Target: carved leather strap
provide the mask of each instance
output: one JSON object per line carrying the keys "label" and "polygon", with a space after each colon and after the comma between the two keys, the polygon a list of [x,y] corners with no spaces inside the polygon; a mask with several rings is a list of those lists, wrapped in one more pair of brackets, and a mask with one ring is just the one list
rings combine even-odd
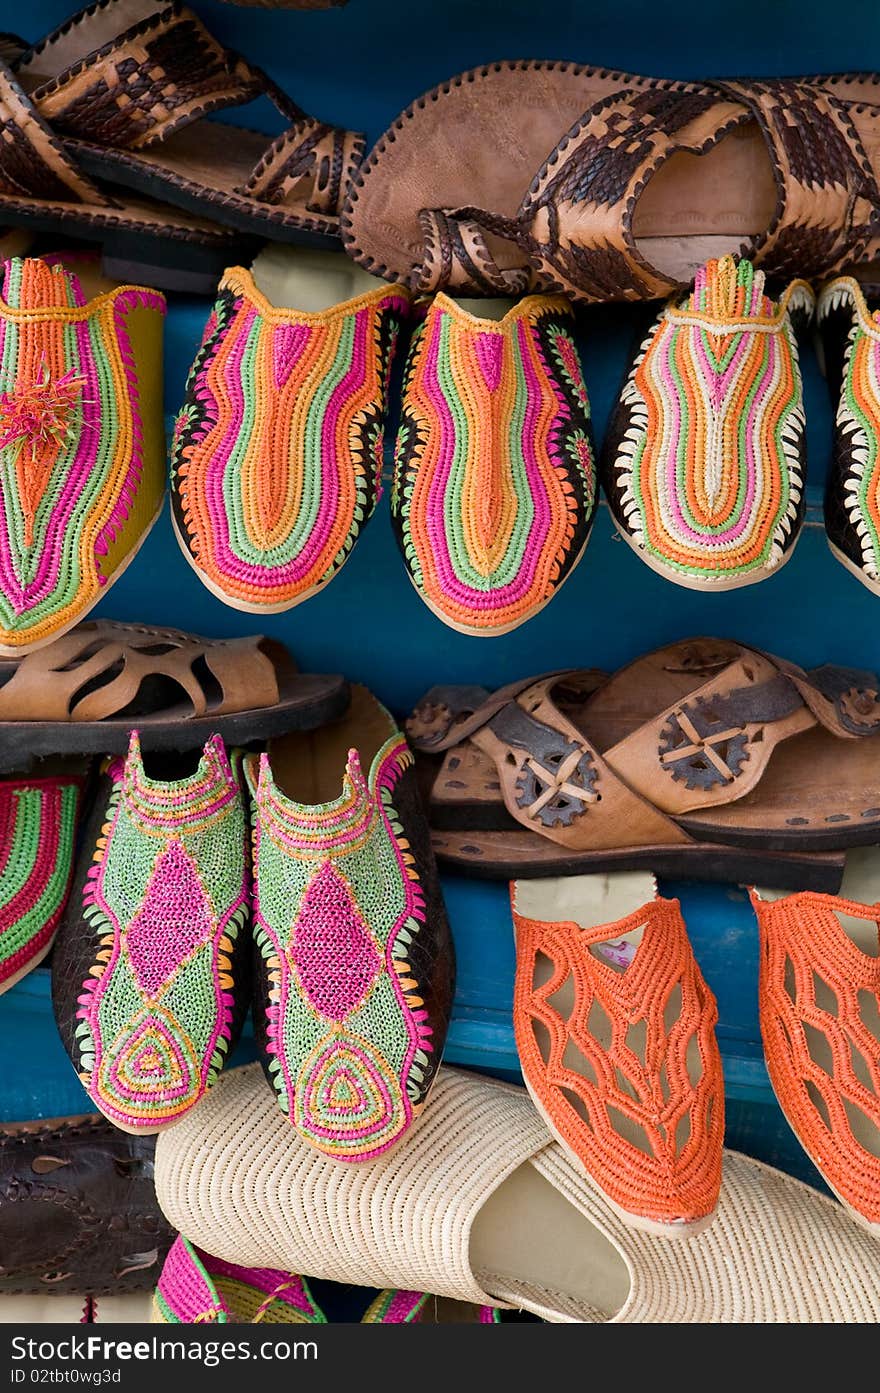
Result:
{"label": "carved leather strap", "polygon": [[[0,690],[0,720],[98,721],[111,718],[131,705],[146,680],[160,675],[179,689],[179,700],[188,699],[192,716],[217,715],[272,706],[279,700],[279,673],[293,666],[282,647],[259,637],[225,641],[204,639],[171,630],[104,622],[84,623],[55,642],[24,657]],[[205,679],[209,674],[220,690],[219,699],[206,689]]]}
{"label": "carved leather strap", "polygon": [[[510,220],[501,219],[476,208],[423,209],[419,215],[424,244],[424,259],[422,265],[413,271],[412,289],[424,295],[444,288],[456,294],[520,296],[532,288],[534,272],[525,252],[516,247],[519,231],[518,225]],[[502,268],[488,248],[487,234],[503,238],[516,248],[512,258],[517,264]]]}
{"label": "carved leather strap", "polygon": [[[33,103],[55,130],[93,143],[132,150],[161,142],[175,131],[210,112],[246,103],[260,95],[266,84],[261,74],[215,41],[197,16],[179,4],[144,6],[146,17],[132,25],[125,24],[126,12],[120,0],[89,7],[27,53],[16,66],[21,82],[32,89]],[[125,27],[105,41],[117,5]],[[70,52],[84,55],[69,63]]]}
{"label": "carved leather strap", "polygon": [[107,207],[115,206],[68,158],[46,123],[40,116],[6,64],[0,60],[0,191],[7,196],[76,203],[84,202]]}
{"label": "carved leather strap", "polygon": [[774,222],[754,246],[754,260],[769,272],[782,276],[818,277],[861,255],[880,205],[880,189],[849,108],[853,104],[841,99],[819,79],[727,82],[718,85],[720,89],[740,98],[758,123],[767,142],[779,191],[779,201]]}

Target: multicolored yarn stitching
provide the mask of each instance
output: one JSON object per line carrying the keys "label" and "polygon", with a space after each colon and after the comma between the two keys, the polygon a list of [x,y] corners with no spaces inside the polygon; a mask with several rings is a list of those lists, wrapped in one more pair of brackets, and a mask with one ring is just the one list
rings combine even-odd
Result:
{"label": "multicolored yarn stitching", "polygon": [[233,604],[282,610],[300,602],[331,579],[345,561],[379,497],[388,379],[400,319],[409,309],[404,288],[384,286],[320,314],[275,309],[257,289],[249,272],[238,267],[227,272],[188,381],[186,399],[177,420],[173,450],[174,506],[179,535],[198,571]]}
{"label": "multicolored yarn stitching", "polygon": [[393,804],[394,787],[413,758],[403,738],[395,733],[378,752],[366,781],[356,751],[350,750],[341,798],[315,807],[292,803],[275,786],[267,755],[247,769],[254,796],[255,936],[272,982],[268,1012],[269,1067],[280,1104],[302,1136],[322,1152],[341,1160],[362,1161],[379,1155],[401,1137],[424,1101],[432,1031],[409,960],[410,946],[424,924],[425,902],[409,846]]}
{"label": "multicolored yarn stitching", "polygon": [[[86,303],[77,277],[39,260],[12,259],[3,264],[0,311],[0,645],[9,651],[47,641],[69,627],[99,599],[104,587],[145,534],[157,514],[164,489],[164,446],[161,410],[156,394],[160,372],[163,296],[128,285]],[[149,409],[142,417],[140,388],[147,387]]]}
{"label": "multicolored yarn stitching", "polygon": [[880,420],[880,310],[870,313],[859,284],[850,278],[839,278],[823,291],[816,314],[820,323],[830,314],[846,306],[853,315],[844,358],[843,377],[836,418],[839,446],[847,462],[842,484],[844,509],[858,536],[862,570],[871,581],[880,582],[880,449],[878,445],[878,424]]}
{"label": "multicolored yarn stitching", "polygon": [[77,1038],[82,1082],[97,1106],[114,1121],[131,1130],[154,1130],[174,1119],[196,1103],[222,1070],[230,1037],[234,989],[230,960],[236,938],[248,917],[247,830],[237,756],[230,765],[220,737],[211,737],[195,775],[172,783],[153,782],[144,773],[137,734],[133,732],[126,762],[115,761],[108,771],[115,785],[84,893],[84,916],[96,934],[99,949],[79,1000]]}
{"label": "multicolored yarn stitching", "polygon": [[452,626],[480,632],[506,631],[527,619],[548,600],[577,562],[589,535],[596,495],[589,403],[572,334],[572,307],[561,297],[528,296],[499,321],[475,319],[446,295],[439,294],[413,338],[407,365],[401,422],[396,445],[392,514],[402,552],[414,583],[432,610]]}
{"label": "multicolored yarn stitching", "polygon": [[154,1321],[158,1323],[211,1323],[324,1324],[327,1320],[314,1300],[306,1280],[301,1276],[276,1270],[242,1267],[204,1253],[179,1235],[167,1255],[154,1297]]}
{"label": "multicolored yarn stitching", "polygon": [[75,779],[49,778],[0,782],[0,993],[43,957],[52,943],[66,900],[72,873],[76,820],[82,782]]}
{"label": "multicolored yarn stitching", "polygon": [[621,395],[616,447],[608,489],[617,522],[636,546],[664,570],[711,585],[760,575],[780,566],[796,535],[801,511],[804,462],[804,416],[801,377],[792,315],[812,311],[813,293],[804,282],[794,281],[776,306],[764,293],[764,274],[730,256],[709,263],[698,273],[693,292],[679,304],[664,307],[641,347]]}

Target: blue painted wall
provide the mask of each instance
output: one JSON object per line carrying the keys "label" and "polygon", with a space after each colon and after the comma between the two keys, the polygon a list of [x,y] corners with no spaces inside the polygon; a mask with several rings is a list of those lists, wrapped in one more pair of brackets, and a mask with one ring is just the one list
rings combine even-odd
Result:
{"label": "blue painted wall", "polygon": [[[268,617],[261,628],[287,642],[304,668],[339,670],[366,682],[401,715],[436,680],[479,680],[491,686],[533,672],[574,664],[611,668],[664,641],[700,632],[737,637],[810,665],[827,659],[880,667],[879,603],[830,557],[821,527],[821,488],[828,456],[831,420],[824,384],[809,350],[805,358],[810,483],[808,521],[796,555],[780,576],[757,587],[714,597],[681,590],[653,575],[613,534],[604,506],[583,562],[556,600],[528,626],[500,640],[460,637],[431,617],[410,586],[394,545],[384,498],[343,573],[323,594],[287,615]],[[500,58],[564,58],[631,71],[676,76],[799,73],[880,67],[880,12],[871,0],[853,0],[833,12],[808,0],[776,0],[759,13],[723,12],[701,0],[655,5],[639,0],[558,0],[538,8],[531,0],[354,0],[343,10],[299,14],[241,9],[207,0],[196,7],[217,36],[265,68],[303,107],[326,119],[366,130],[372,142],[414,96],[467,67]],[[699,958],[719,997],[730,1094],[731,1141],[809,1174],[769,1095],[760,1054],[756,1014],[756,932],[745,896],[734,888],[684,887],[683,902]],[[459,994],[449,1057],[503,1071],[515,1067],[509,1019],[513,959],[506,886],[473,885],[450,877],[446,889],[460,960]],[[114,617],[172,624],[217,636],[247,632],[248,619],[217,602],[198,582],[177,548],[166,513],[137,559],[98,611]],[[27,1077],[0,1083],[0,1116],[70,1111],[86,1103],[52,1031],[44,971],[0,1001],[0,1055],[35,1059]],[[583,359],[599,440],[644,311],[601,307],[581,316]],[[175,412],[209,302],[177,297],[170,306],[166,343],[166,413]],[[66,0],[38,0],[23,10],[0,2],[0,29],[20,30],[33,40],[67,15]],[[260,106],[246,112],[247,124],[274,132],[273,112]]]}

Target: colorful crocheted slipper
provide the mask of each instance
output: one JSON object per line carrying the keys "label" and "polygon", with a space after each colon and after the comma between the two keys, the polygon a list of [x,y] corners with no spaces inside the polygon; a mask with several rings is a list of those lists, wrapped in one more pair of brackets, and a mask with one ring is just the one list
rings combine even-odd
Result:
{"label": "colorful crocheted slipper", "polygon": [[290,735],[270,744],[268,753],[246,761],[254,804],[254,936],[260,950],[255,993],[255,1031],[280,1106],[304,1140],[337,1160],[366,1161],[376,1157],[400,1140],[423,1107],[442,1056],[452,997],[454,966],[452,943],[409,748],[389,715],[366,689],[355,685],[347,718],[308,736]]}
{"label": "colorful crocheted slipper", "polygon": [[612,1321],[623,1323],[876,1322],[880,1317],[880,1246],[832,1200],[766,1165],[729,1151],[724,1156],[724,1179],[715,1223],[685,1243],[667,1243],[624,1224],[568,1153],[552,1138],[523,1088],[446,1068],[441,1068],[429,1107],[400,1150],[365,1167],[342,1167],[292,1135],[266,1091],[257,1065],[229,1071],[198,1108],[158,1138],[155,1187],[165,1215],[195,1243],[242,1264],[265,1265],[332,1281],[379,1286],[392,1278],[402,1289],[425,1288],[458,1301],[516,1307],[553,1322]]}
{"label": "colorful crocheted slipper", "polygon": [[438,294],[413,337],[407,363],[392,494],[392,520],[412,582],[432,612],[458,631],[479,636],[508,633],[544,607],[580,560],[590,534],[597,497],[588,398],[573,337],[573,310],[562,297],[529,296],[511,308],[508,302],[459,302]]}
{"label": "colorful crocheted slipper", "polygon": [[23,756],[62,753],[125,754],[133,724],[138,724],[144,749],[194,749],[216,732],[233,746],[295,729],[307,729],[338,716],[348,707],[348,685],[340,675],[300,674],[288,650],[279,642],[260,637],[225,640],[206,639],[178,631],[104,620],[85,622],[72,633],[18,662],[0,662],[0,770],[19,770]]}
{"label": "colorful crocheted slipper", "polygon": [[877,442],[880,429],[880,297],[849,276],[835,279],[824,287],[817,302],[817,325],[820,337],[821,358],[835,413],[832,459],[825,493],[825,523],[829,547],[838,560],[868,588],[880,595],[880,449]]}
{"label": "colorful crocheted slipper", "polygon": [[212,737],[201,755],[156,762],[161,779],[146,773],[135,731],[126,760],[113,760],[104,773],[84,841],[76,882],[53,955],[53,1003],[62,1040],[87,1092],[97,1107],[123,1131],[155,1132],[191,1108],[214,1082],[238,1036],[248,1001],[250,943],[243,931],[250,919],[248,833],[238,755],[229,760],[220,737]]}
{"label": "colorful crocheted slipper", "polygon": [[765,295],[764,276],[746,261],[727,256],[702,268],[690,295],[669,302],[655,320],[627,376],[602,451],[602,482],[619,532],[651,569],[689,589],[728,590],[757,582],[779,569],[790,558],[803,521],[805,457],[803,396],[796,335],[809,322],[815,297],[806,282],[793,280],[777,303]]}
{"label": "colorful crocheted slipper", "polygon": [[[325,1324],[329,1321],[306,1278],[295,1274],[266,1268],[248,1268],[213,1257],[179,1236],[168,1254],[154,1297],[153,1319],[154,1323]],[[377,1294],[366,1307],[361,1322],[377,1324],[463,1322],[498,1323],[501,1313],[492,1306],[475,1307],[416,1292],[385,1289]]]}
{"label": "colorful crocheted slipper", "polygon": [[880,851],[872,848],[850,853],[840,897],[801,893],[783,897],[764,889],[751,891],[761,935],[760,1017],[767,1067],[778,1101],[795,1134],[824,1179],[856,1221],[880,1238]]}
{"label": "colorful crocheted slipper", "polygon": [[562,1145],[586,1171],[615,1211],[632,1227],[668,1238],[690,1237],[710,1224],[720,1194],[724,1116],[722,1063],[715,1035],[718,1008],[693,956],[678,901],[659,898],[650,872],[514,882],[510,888],[516,947],[514,1027],[524,1081],[540,1113]]}
{"label": "colorful crocheted slipper", "polygon": [[35,779],[16,778],[0,782],[0,995],[7,990],[42,961],[51,947],[67,896],[73,872],[74,847],[78,810],[88,772],[86,764],[77,769],[72,766],[63,772]]}
{"label": "colorful crocheted slipper", "polygon": [[399,324],[410,303],[404,287],[390,287],[359,270],[343,255],[275,248],[262,252],[251,271],[238,267],[226,272],[189,377],[185,401],[177,417],[172,454],[173,519],[180,546],[209,591],[234,608],[257,614],[284,611],[319,592],[344,565],[380,494],[389,371]]}
{"label": "colorful crocheted slipper", "polygon": [[79,276],[35,258],[5,262],[0,279],[0,652],[11,656],[52,641],[86,615],[131,560],[159,515],[165,488],[165,443],[161,404],[162,326],[166,303],[161,295],[135,286],[110,287],[87,301]]}

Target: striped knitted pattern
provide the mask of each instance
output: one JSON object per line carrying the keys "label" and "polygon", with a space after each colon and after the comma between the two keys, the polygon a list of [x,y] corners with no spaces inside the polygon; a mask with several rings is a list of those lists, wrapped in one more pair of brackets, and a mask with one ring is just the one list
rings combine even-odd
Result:
{"label": "striped knitted pattern", "polygon": [[249,272],[237,267],[226,274],[187,385],[186,399],[176,421],[172,459],[175,517],[180,538],[201,577],[233,605],[274,610],[292,607],[328,582],[342,566],[379,496],[389,369],[400,318],[408,309],[404,294],[386,286],[320,314],[275,309],[257,289]]}
{"label": "striped knitted pattern", "polygon": [[812,293],[803,282],[793,282],[777,305],[764,293],[764,276],[748,263],[728,256],[702,267],[690,296],[663,309],[642,345],[622,392],[614,435],[616,446],[606,484],[618,524],[645,556],[673,578],[712,583],[748,582],[778,567],[796,537],[801,516],[804,463],[804,412],[797,344],[790,316],[812,307]]}
{"label": "striped knitted pattern", "polygon": [[435,298],[410,347],[396,452],[392,515],[402,553],[416,588],[440,619],[463,630],[489,634],[513,628],[534,614],[549,599],[577,561],[589,536],[596,494],[588,399],[572,334],[573,310],[562,297],[527,297],[500,321],[476,319],[442,293]]}
{"label": "striped knitted pattern", "polygon": [[[164,446],[158,385],[164,298],[156,293],[126,286],[86,303],[77,277],[42,261],[14,259],[3,263],[0,318],[0,646],[12,651],[47,641],[69,627],[100,598],[103,588],[139,543],[158,511],[164,488]],[[142,419],[141,387],[148,386],[146,419]]]}
{"label": "striped knitted pattern", "polygon": [[76,1033],[81,1081],[96,1105],[111,1119],[131,1131],[154,1131],[178,1117],[200,1099],[223,1067],[230,1037],[234,1003],[231,956],[249,912],[249,882],[246,858],[247,830],[237,764],[231,766],[219,737],[211,737],[195,775],[172,783],[155,782],[144,774],[137,734],[133,734],[127,759],[109,767],[114,788],[83,894],[83,915],[95,938],[95,960],[80,994]]}
{"label": "striped knitted pattern", "polygon": [[300,1134],[316,1148],[342,1161],[372,1160],[400,1139],[425,1101],[432,1031],[409,956],[425,920],[425,900],[408,843],[394,806],[394,787],[413,759],[402,737],[394,734],[378,752],[366,779],[354,749],[349,754],[342,795],[336,802],[309,807],[291,802],[275,785],[267,755],[247,769],[254,796],[255,938],[265,960],[271,985],[267,1013],[269,1069],[279,1103]]}
{"label": "striped knitted pattern", "polygon": [[858,536],[863,571],[871,581],[880,582],[880,450],[877,445],[880,425],[880,311],[870,312],[859,286],[845,278],[833,283],[821,297],[818,315],[820,320],[845,306],[853,313],[845,352],[843,377],[836,418],[838,450],[845,463],[842,487],[844,508]]}
{"label": "striped knitted pattern", "polygon": [[28,781],[19,780],[0,783],[0,993],[45,954],[52,942],[66,901],[72,873],[75,827],[81,788],[79,781],[51,778]]}

